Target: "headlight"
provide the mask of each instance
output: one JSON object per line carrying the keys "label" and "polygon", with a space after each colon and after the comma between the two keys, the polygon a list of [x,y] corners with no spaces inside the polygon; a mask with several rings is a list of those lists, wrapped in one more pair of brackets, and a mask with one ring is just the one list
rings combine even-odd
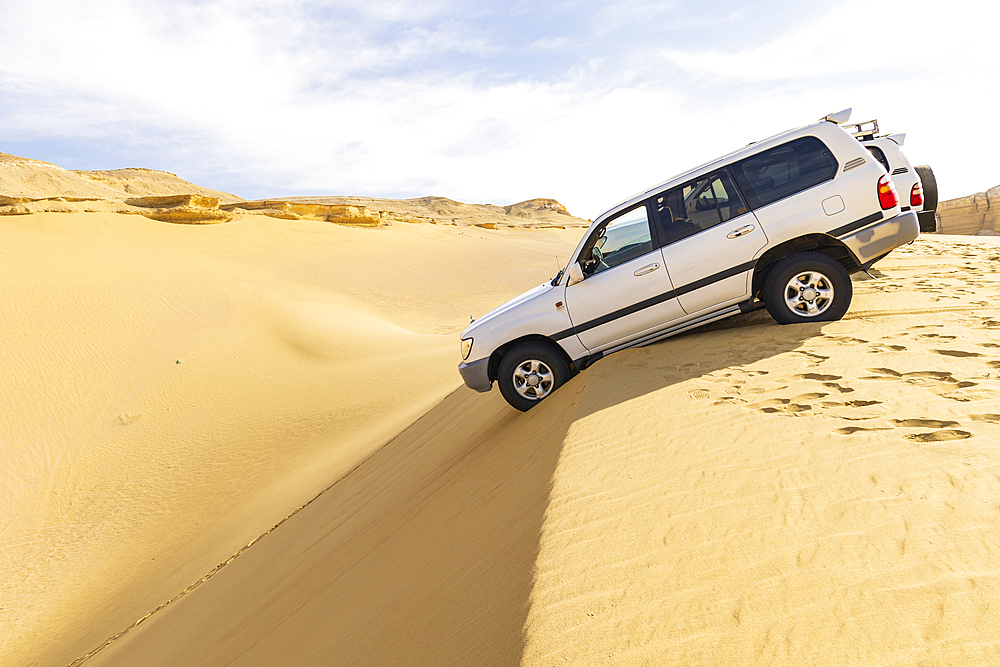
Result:
{"label": "headlight", "polygon": [[467,360],[471,352],[473,342],[472,338],[461,339],[461,352],[463,360]]}

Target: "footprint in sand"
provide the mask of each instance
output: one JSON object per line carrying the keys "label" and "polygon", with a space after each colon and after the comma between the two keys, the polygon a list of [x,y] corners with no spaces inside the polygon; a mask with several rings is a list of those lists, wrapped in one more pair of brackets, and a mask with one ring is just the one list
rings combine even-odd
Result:
{"label": "footprint in sand", "polygon": [[821,398],[828,396],[828,393],[814,392],[799,395],[790,399],[793,402],[798,402],[815,400]]}
{"label": "footprint in sand", "polygon": [[793,415],[812,410],[811,405],[795,404],[790,403],[789,405],[774,407],[765,407],[760,409],[761,412],[768,413],[781,413]]}
{"label": "footprint in sand", "polygon": [[852,388],[843,386],[835,382],[824,382],[823,386],[827,388],[834,389],[841,393],[850,393],[856,391]]}
{"label": "footprint in sand", "polygon": [[905,436],[905,439],[915,442],[927,443],[928,442],[941,442],[959,440],[970,438],[974,435],[969,432],[956,429],[947,429],[928,433],[914,434]]}
{"label": "footprint in sand", "polygon": [[799,374],[791,376],[794,379],[803,379],[827,382],[828,381],[833,381],[842,379],[842,376],[811,373],[806,373],[804,374]]}
{"label": "footprint in sand", "polygon": [[916,428],[935,428],[940,429],[953,426],[959,426],[958,422],[950,420],[918,419],[895,419],[890,420],[899,427]]}
{"label": "footprint in sand", "polygon": [[1000,414],[986,413],[987,414],[982,414],[968,415],[972,420],[977,421],[989,423],[995,423],[1000,424]]}
{"label": "footprint in sand", "polygon": [[905,346],[899,345],[879,344],[875,344],[869,349],[868,353],[876,353],[890,351],[896,352],[903,351],[907,349]]}
{"label": "footprint in sand", "polygon": [[749,402],[744,399],[733,396],[723,396],[714,402],[714,405],[732,405],[745,404]]}
{"label": "footprint in sand", "polygon": [[970,352],[959,350],[949,350],[933,349],[929,351],[945,356],[958,357],[981,357],[985,355],[975,352]]}
{"label": "footprint in sand", "polygon": [[829,356],[824,356],[800,350],[796,350],[794,353],[802,355],[806,357],[816,365],[820,363],[829,359]]}
{"label": "footprint in sand", "polygon": [[868,428],[852,426],[847,427],[836,428],[833,432],[842,435],[850,435],[861,432],[873,432],[891,430],[888,428]]}
{"label": "footprint in sand", "polygon": [[869,341],[862,339],[852,337],[848,336],[837,336],[831,335],[827,337],[833,341],[841,343],[858,344],[865,344],[869,342]]}
{"label": "footprint in sand", "polygon": [[792,399],[778,398],[773,398],[746,406],[761,412],[770,414],[777,413],[782,413],[792,415],[812,410],[811,405],[792,403]]}
{"label": "footprint in sand", "polygon": [[886,377],[902,378],[902,374],[891,369],[885,368],[867,368],[868,372],[876,374],[875,376],[866,376],[860,379],[883,379]]}

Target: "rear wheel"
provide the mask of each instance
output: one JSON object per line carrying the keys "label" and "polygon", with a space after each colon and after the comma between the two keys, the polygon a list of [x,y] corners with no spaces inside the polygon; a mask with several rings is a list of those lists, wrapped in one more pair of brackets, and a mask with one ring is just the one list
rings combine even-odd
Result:
{"label": "rear wheel", "polygon": [[818,252],[805,252],[791,255],[778,262],[769,272],[763,286],[763,298],[767,310],[776,321],[783,324],[838,320],[846,313],[852,298],[853,290],[849,275],[840,263],[826,255]]}
{"label": "rear wheel", "polygon": [[935,211],[938,204],[938,191],[936,179],[931,168],[927,165],[917,165],[914,169],[921,181],[924,198],[923,211]]}
{"label": "rear wheel", "polygon": [[498,370],[498,384],[502,395],[511,406],[521,411],[527,411],[549,395],[568,380],[570,376],[569,366],[564,357],[550,346],[543,343],[527,342],[516,346],[507,352],[501,359]]}
{"label": "rear wheel", "polygon": [[921,232],[933,232],[937,231],[937,225],[935,213],[938,203],[938,192],[936,179],[930,167],[926,165],[918,165],[913,168],[920,179],[922,186],[924,198],[924,202],[922,211],[918,212]]}

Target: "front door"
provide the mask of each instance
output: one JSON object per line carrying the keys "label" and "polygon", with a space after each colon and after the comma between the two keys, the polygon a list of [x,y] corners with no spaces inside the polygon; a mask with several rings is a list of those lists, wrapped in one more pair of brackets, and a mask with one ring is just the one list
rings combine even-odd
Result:
{"label": "front door", "polygon": [[566,288],[565,301],[577,335],[584,346],[593,352],[626,342],[663,327],[684,315],[673,293],[673,288],[661,253],[654,242],[647,206],[643,203],[616,216],[597,228],[588,240],[580,257],[585,276],[583,281]]}

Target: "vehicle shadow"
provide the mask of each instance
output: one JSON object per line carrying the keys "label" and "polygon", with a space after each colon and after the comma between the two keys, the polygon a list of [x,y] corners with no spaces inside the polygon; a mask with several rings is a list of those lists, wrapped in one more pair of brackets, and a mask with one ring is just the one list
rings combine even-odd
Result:
{"label": "vehicle shadow", "polygon": [[779,325],[764,311],[760,310],[731,318],[643,347],[628,349],[604,358],[580,374],[593,376],[581,401],[577,417],[583,417],[673,385],[729,369],[742,369],[781,354],[798,351],[811,339],[822,334],[823,323]]}

